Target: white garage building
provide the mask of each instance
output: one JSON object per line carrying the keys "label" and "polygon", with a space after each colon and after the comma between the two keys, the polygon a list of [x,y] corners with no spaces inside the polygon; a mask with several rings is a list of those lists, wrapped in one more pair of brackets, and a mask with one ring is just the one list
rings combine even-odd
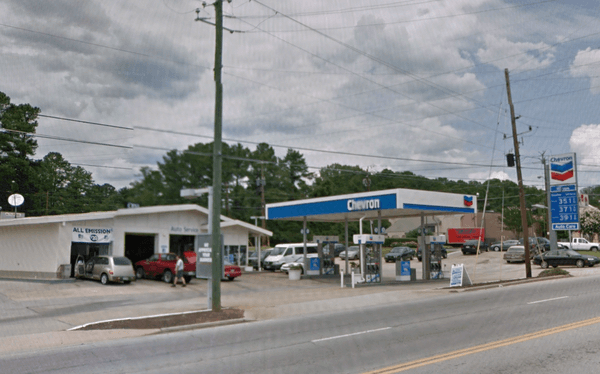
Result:
{"label": "white garage building", "polygon": [[[129,257],[133,262],[150,257],[153,253],[181,252],[188,249],[193,249],[196,235],[208,233],[208,209],[194,204],[161,206],[122,209],[115,211],[10,219],[0,219],[0,278],[21,278],[54,279],[69,276],[69,264],[74,264],[78,254],[88,258],[99,254]],[[221,216],[221,231],[224,239],[225,253],[245,253],[250,237],[261,236],[272,236],[272,232],[245,222]]]}

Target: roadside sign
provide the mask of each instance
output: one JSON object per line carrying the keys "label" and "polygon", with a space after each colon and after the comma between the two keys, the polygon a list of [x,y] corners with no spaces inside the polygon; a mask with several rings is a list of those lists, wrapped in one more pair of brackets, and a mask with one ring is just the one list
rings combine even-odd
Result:
{"label": "roadside sign", "polygon": [[463,264],[459,264],[457,265],[452,265],[450,279],[450,287],[460,287],[464,285],[472,285],[470,278]]}
{"label": "roadside sign", "polygon": [[575,184],[569,185],[559,185],[551,186],[550,190],[551,204],[551,212],[552,230],[579,230],[580,228],[579,222],[578,201],[578,197],[577,188]]}

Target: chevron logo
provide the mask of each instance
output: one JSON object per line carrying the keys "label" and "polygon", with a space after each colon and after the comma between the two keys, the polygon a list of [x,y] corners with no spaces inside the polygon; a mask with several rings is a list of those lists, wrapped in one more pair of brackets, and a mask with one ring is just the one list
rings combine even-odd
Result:
{"label": "chevron logo", "polygon": [[471,196],[464,196],[464,205],[467,206],[472,206],[473,204],[473,197]]}
{"label": "chevron logo", "polygon": [[574,171],[573,162],[572,160],[568,162],[563,164],[551,164],[551,179],[559,181],[565,181],[574,177]]}

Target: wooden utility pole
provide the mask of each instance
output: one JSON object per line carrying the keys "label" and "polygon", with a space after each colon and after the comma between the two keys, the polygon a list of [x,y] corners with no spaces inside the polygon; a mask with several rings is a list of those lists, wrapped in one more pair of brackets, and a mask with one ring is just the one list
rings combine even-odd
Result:
{"label": "wooden utility pole", "polygon": [[217,312],[221,310],[221,287],[222,263],[220,222],[221,208],[221,183],[222,177],[221,173],[222,161],[222,105],[223,95],[221,78],[222,62],[223,22],[223,7],[222,0],[218,0],[214,2],[216,20],[215,25],[216,42],[215,51],[214,77],[216,89],[215,104],[214,134],[213,157],[213,178],[212,231],[211,236],[212,254],[212,277],[211,281],[212,291],[212,310]]}
{"label": "wooden utility pole", "polygon": [[525,252],[526,278],[532,278],[531,266],[529,242],[526,209],[526,205],[522,177],[520,160],[519,145],[517,136],[516,123],[514,108],[512,101],[508,69],[505,69],[505,75],[508,99],[510,108],[513,137],[513,142],[515,151],[516,166],[519,190],[521,217],[523,230],[523,236]]}

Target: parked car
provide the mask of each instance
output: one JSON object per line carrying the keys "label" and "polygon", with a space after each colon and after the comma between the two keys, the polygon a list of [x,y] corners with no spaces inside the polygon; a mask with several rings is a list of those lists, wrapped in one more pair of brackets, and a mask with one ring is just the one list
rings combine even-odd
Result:
{"label": "parked car", "polygon": [[334,257],[339,257],[340,253],[346,250],[345,245],[337,243],[336,244],[330,243],[323,247],[323,253],[327,255],[328,255],[331,247],[333,246],[334,250]]}
{"label": "parked car", "polygon": [[296,265],[301,267],[301,274],[304,274],[304,267],[303,256],[301,255],[297,255],[297,257],[295,260],[286,263],[281,266],[280,270],[288,275],[290,266]]}
{"label": "parked car", "polygon": [[503,241],[500,241],[492,243],[490,247],[491,249],[492,250],[497,252],[500,251],[505,251],[509,248],[514,245],[519,245],[519,241],[517,240],[507,240]]}
{"label": "parked car", "polygon": [[103,256],[95,256],[87,261],[85,265],[79,266],[75,274],[77,278],[82,278],[98,280],[104,285],[108,284],[110,282],[121,282],[127,284],[136,279],[133,266],[130,260],[125,257]]}
{"label": "parked car", "polygon": [[[543,237],[529,237],[529,245],[531,253],[537,254],[543,252],[550,250],[550,241],[547,239]],[[524,243],[524,239],[520,237],[519,241],[519,245],[523,245]]]}
{"label": "parked car", "polygon": [[224,268],[224,278],[226,278],[230,281],[231,281],[235,280],[233,279],[242,275],[241,268],[238,266],[233,264],[226,259],[225,258],[223,262]]}
{"label": "parked car", "polygon": [[[248,261],[249,266],[252,266],[253,268],[258,270],[258,251],[255,251],[249,256]],[[264,261],[266,257],[268,257],[272,250],[272,248],[268,249],[265,249],[260,251],[260,256],[261,256],[260,260],[261,268],[264,268]]]}
{"label": "parked car", "polygon": [[[176,254],[172,253],[156,253],[146,260],[142,260],[135,263],[135,274],[138,279],[148,278],[157,279],[161,279],[167,283],[172,283],[175,272],[176,258]],[[183,254],[182,259],[184,263],[184,278],[187,284],[196,274],[196,253],[193,251],[184,251]]]}
{"label": "parked car", "polygon": [[583,255],[571,249],[560,249],[558,250],[554,250],[536,255],[533,259],[533,263],[540,266],[545,269],[551,266],[556,268],[558,266],[568,266],[566,265],[576,266],[579,268],[586,266],[592,267],[600,262],[600,258],[588,255]]}
{"label": "parked car", "polygon": [[407,247],[395,247],[390,250],[390,252],[386,254],[384,258],[386,262],[395,262],[399,260],[411,260],[415,255],[415,250],[411,248]]}
{"label": "parked car", "polygon": [[[447,258],[448,256],[446,248],[443,248],[442,246],[441,252],[442,258]],[[419,262],[423,261],[422,260],[422,257],[421,248],[418,248],[417,253],[417,257]],[[434,255],[434,253],[431,253],[432,258]]]}
{"label": "parked car", "polygon": [[507,263],[516,262],[525,262],[525,250],[524,246],[520,245],[514,245],[516,246],[511,246],[506,252],[503,257],[503,258]]}
{"label": "parked car", "polygon": [[360,250],[359,246],[351,246],[346,250],[342,251],[339,255],[340,260],[341,259],[345,259],[354,260],[359,259],[360,255]]}
{"label": "parked car", "polygon": [[463,243],[463,244],[461,248],[463,255],[466,255],[467,253],[472,254],[476,254],[477,252],[478,244],[479,246],[479,252],[486,252],[490,249],[484,241],[474,240],[468,240]]}
{"label": "parked car", "polygon": [[[291,244],[280,244],[275,246],[269,255],[265,258],[264,263],[264,268],[267,270],[279,270],[280,268],[286,261],[283,260],[284,257],[293,255],[302,254],[304,253],[304,243],[293,243]],[[308,255],[313,257],[318,256],[318,249],[316,243],[306,243],[307,256]]]}

